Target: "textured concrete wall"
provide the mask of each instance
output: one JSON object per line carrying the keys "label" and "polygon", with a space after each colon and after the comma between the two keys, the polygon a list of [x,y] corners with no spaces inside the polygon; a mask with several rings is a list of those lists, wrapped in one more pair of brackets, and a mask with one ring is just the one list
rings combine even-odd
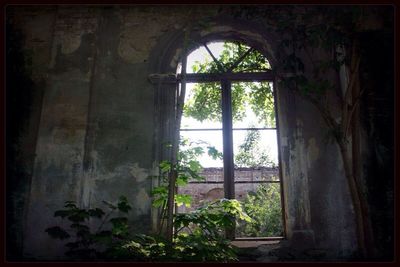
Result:
{"label": "textured concrete wall", "polygon": [[[173,87],[149,84],[148,75],[155,72],[174,72],[183,46],[184,28],[202,16],[206,17],[217,13],[218,7],[132,6],[70,6],[47,7],[8,7],[8,16],[13,17],[13,24],[22,30],[27,38],[24,47],[32,53],[32,76],[37,84],[41,84],[44,92],[31,188],[26,211],[24,245],[25,256],[36,258],[56,258],[62,255],[62,244],[48,237],[44,229],[59,222],[52,217],[54,211],[62,207],[64,200],[76,200],[81,207],[101,206],[101,200],[114,201],[121,195],[127,196],[133,207],[130,217],[135,231],[146,232],[151,231],[151,201],[149,193],[153,182],[147,176],[157,174],[157,160],[167,155],[161,149],[161,143],[170,137],[171,131],[170,117],[173,110]],[[351,252],[355,245],[353,213],[337,147],[325,141],[325,127],[317,111],[308,103],[278,84],[276,89],[279,121],[280,149],[285,206],[286,228],[289,239],[308,240],[314,245],[331,250],[337,255]],[[192,39],[197,40],[209,40],[217,38],[235,38],[247,41],[269,56],[273,65],[278,63],[274,50],[277,40],[259,24],[253,24],[229,18],[215,19],[211,27],[193,30]]]}

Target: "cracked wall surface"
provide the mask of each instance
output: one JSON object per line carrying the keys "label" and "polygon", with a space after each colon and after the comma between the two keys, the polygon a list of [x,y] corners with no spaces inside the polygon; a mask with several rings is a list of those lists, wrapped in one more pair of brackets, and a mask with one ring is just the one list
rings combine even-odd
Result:
{"label": "cracked wall surface", "polygon": [[[174,103],[173,86],[169,87],[151,84],[147,77],[155,72],[171,72],[175,70],[184,46],[184,31],[193,30],[193,40],[203,40],[209,38],[235,36],[242,40],[246,39],[270,57],[272,64],[280,61],[274,51],[277,40],[258,23],[257,27],[249,26],[250,22],[237,21],[233,18],[216,20],[205,28],[191,28],[194,21],[215,16],[220,11],[218,6],[207,6],[202,9],[189,6],[11,6],[7,8],[7,15],[15,29],[19,29],[25,38],[23,45],[25,56],[31,59],[29,66],[31,81],[43,91],[43,99],[39,105],[40,115],[36,115],[37,137],[35,141],[35,155],[23,219],[23,256],[34,259],[63,259],[63,243],[50,238],[43,230],[60,222],[52,216],[68,200],[76,201],[80,207],[104,207],[102,201],[116,201],[120,195],[125,195],[133,207],[129,218],[135,232],[151,232],[154,218],[152,212],[150,191],[155,182],[149,177],[157,174],[157,163],[162,157],[158,148],[171,131],[171,116]],[[302,240],[310,240],[310,245],[332,250],[333,255],[351,254],[356,244],[352,208],[338,148],[325,140],[324,123],[313,107],[277,82],[277,100],[282,174],[287,237],[296,241],[293,245],[301,245]]]}

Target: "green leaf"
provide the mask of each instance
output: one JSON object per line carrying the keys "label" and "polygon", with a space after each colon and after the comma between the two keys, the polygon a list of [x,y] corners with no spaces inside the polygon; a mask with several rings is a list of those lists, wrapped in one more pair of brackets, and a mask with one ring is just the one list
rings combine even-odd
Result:
{"label": "green leaf", "polygon": [[73,208],[71,209],[77,208],[77,207],[74,201],[67,201],[66,200],[65,205],[64,207],[69,208]]}
{"label": "green leaf", "polygon": [[125,196],[121,196],[118,203],[118,209],[122,212],[127,213],[132,209],[128,202],[127,198]]}
{"label": "green leaf", "polygon": [[82,222],[89,218],[89,212],[83,209],[79,209],[75,211],[70,215],[68,217],[69,220],[75,222]]}
{"label": "green leaf", "polygon": [[159,165],[160,168],[162,172],[169,172],[171,170],[172,166],[171,162],[167,161],[162,161]]}
{"label": "green leaf", "polygon": [[182,174],[178,176],[176,180],[176,185],[179,186],[184,186],[188,184],[189,177],[185,175],[182,175]]}
{"label": "green leaf", "polygon": [[215,161],[217,159],[221,159],[223,158],[223,154],[216,149],[216,148],[212,146],[208,146],[207,149],[208,147],[208,155],[212,157]]}
{"label": "green leaf", "polygon": [[89,231],[89,227],[85,225],[77,223],[72,223],[70,227],[74,229],[80,230],[84,230]]}
{"label": "green leaf", "polygon": [[193,179],[198,180],[203,180],[206,178],[202,176],[201,176],[196,172],[190,169],[187,169],[187,171]]}
{"label": "green leaf", "polygon": [[175,200],[178,206],[184,205],[188,207],[190,207],[191,202],[192,200],[192,196],[184,194],[176,194],[175,196]]}
{"label": "green leaf", "polygon": [[113,226],[112,231],[113,234],[119,236],[128,234],[128,221],[126,217],[117,217],[110,220]]}
{"label": "green leaf", "polygon": [[51,227],[46,229],[45,232],[47,232],[52,238],[61,239],[61,240],[69,238],[71,236],[66,231],[58,226],[54,226],[56,227]]}
{"label": "green leaf", "polygon": [[151,195],[154,196],[156,195],[165,196],[168,194],[168,188],[165,186],[157,186],[159,187],[155,187],[151,192]]}
{"label": "green leaf", "polygon": [[127,224],[128,220],[126,217],[117,217],[110,219],[110,222],[114,225],[118,225]]}
{"label": "green leaf", "polygon": [[[85,239],[88,239],[90,235],[90,231],[88,229],[83,228],[79,229],[76,233],[76,235],[77,237],[81,237]],[[87,240],[85,241],[90,241],[88,240]]]}
{"label": "green leaf", "polygon": [[200,163],[198,162],[200,161],[191,160],[191,162],[190,160],[188,164],[190,169],[190,170],[197,173],[201,171],[202,167]]}
{"label": "green leaf", "polygon": [[110,231],[102,231],[98,233],[97,232],[94,236],[93,234],[93,240],[102,243],[110,243],[112,240],[112,232]]}
{"label": "green leaf", "polygon": [[69,210],[59,210],[54,213],[54,217],[59,217],[64,218],[70,215],[71,213],[71,211]]}
{"label": "green leaf", "polygon": [[163,198],[159,198],[154,200],[153,201],[152,203],[153,207],[157,207],[155,208],[163,206],[166,201],[166,200],[165,198],[161,199]]}
{"label": "green leaf", "polygon": [[94,208],[96,209],[89,209],[89,216],[94,217],[101,218],[105,213],[102,209],[98,208]]}

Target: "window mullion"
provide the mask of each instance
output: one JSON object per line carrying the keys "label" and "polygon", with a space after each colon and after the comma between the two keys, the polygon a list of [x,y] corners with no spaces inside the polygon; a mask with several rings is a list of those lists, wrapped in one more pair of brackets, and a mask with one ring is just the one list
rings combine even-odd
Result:
{"label": "window mullion", "polygon": [[216,59],[216,58],[206,44],[204,44],[204,46],[213,59],[215,63],[216,63],[218,68],[221,73],[225,73],[226,72],[224,67],[218,59]]}
{"label": "window mullion", "polygon": [[[230,199],[235,199],[234,184],[234,169],[233,148],[232,125],[231,84],[230,80],[221,80],[222,104],[222,113],[223,135],[223,149],[224,189],[225,198]],[[226,229],[226,237],[233,240],[235,237],[235,229]]]}
{"label": "window mullion", "polygon": [[232,126],[232,116],[231,93],[231,82],[227,80],[223,80],[221,83],[222,91],[222,113],[223,135],[223,150],[224,172],[224,178],[225,198],[230,199],[235,199],[234,188],[234,172],[233,149]]}

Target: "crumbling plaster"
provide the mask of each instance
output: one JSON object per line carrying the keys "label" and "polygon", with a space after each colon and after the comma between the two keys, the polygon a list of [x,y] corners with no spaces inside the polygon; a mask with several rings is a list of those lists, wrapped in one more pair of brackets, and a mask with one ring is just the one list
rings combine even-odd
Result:
{"label": "crumbling plaster", "polygon": [[[20,26],[31,40],[41,38],[45,43],[29,41],[24,45],[33,51],[33,69],[39,69],[46,82],[37,144],[35,164],[26,222],[25,235],[25,255],[37,258],[59,257],[62,244],[53,247],[54,240],[48,237],[44,229],[59,222],[52,217],[55,210],[60,209],[66,200],[75,200],[83,207],[101,205],[102,200],[112,201],[125,194],[133,205],[133,211],[130,216],[136,231],[150,231],[152,217],[149,193],[153,182],[147,177],[157,173],[157,147],[162,140],[154,139],[155,131],[160,136],[167,137],[170,125],[160,131],[160,119],[167,114],[159,115],[164,109],[155,105],[155,99],[166,92],[157,92],[166,89],[151,85],[147,79],[149,74],[168,70],[173,72],[182,50],[182,29],[189,16],[181,8],[165,7],[138,8],[134,7],[69,7],[60,6],[42,13],[40,6],[30,10],[16,10],[16,18],[24,17],[25,12],[31,12],[31,17],[22,19],[29,22]],[[351,251],[355,244],[351,209],[347,190],[340,165],[338,150],[334,145],[326,144],[323,137],[324,125],[314,108],[277,83],[276,87],[279,122],[280,149],[287,237],[291,239],[294,233],[300,234],[299,240],[305,236],[310,239],[310,244],[342,251]],[[263,32],[236,23],[237,28],[218,21],[222,25],[193,35],[206,38],[237,35],[258,45],[258,49],[271,56],[271,61],[278,61],[274,53],[273,40],[268,40]],[[172,106],[173,97],[163,103]]]}

